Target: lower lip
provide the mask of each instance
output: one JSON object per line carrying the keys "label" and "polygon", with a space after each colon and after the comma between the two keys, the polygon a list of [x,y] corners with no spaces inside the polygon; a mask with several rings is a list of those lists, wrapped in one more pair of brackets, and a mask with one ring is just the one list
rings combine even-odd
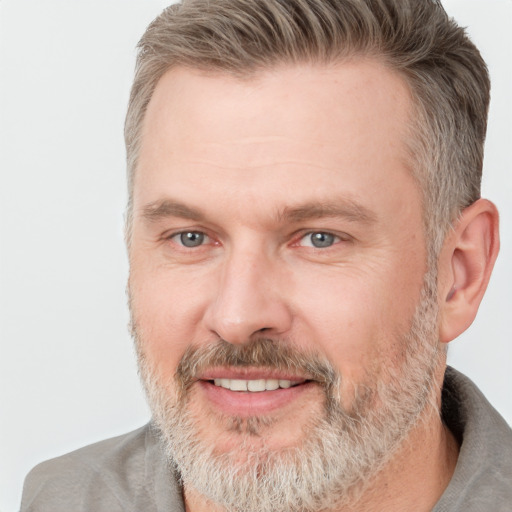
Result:
{"label": "lower lip", "polygon": [[198,383],[205,394],[207,399],[225,414],[242,417],[268,414],[286,406],[291,403],[297,400],[317,386],[312,382],[307,382],[285,389],[280,388],[272,391],[252,392],[240,392],[234,391],[215,385],[209,381],[199,381]]}

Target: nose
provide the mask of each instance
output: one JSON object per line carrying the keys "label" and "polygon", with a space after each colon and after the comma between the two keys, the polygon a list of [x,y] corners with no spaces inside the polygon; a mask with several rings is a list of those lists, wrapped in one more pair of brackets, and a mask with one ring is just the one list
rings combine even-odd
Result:
{"label": "nose", "polygon": [[282,335],[290,329],[292,317],[289,307],[285,299],[286,293],[283,280],[280,275],[279,264],[276,260],[264,255],[257,251],[241,251],[233,254],[224,261],[216,283],[216,289],[212,300],[205,313],[205,319],[206,327],[220,338],[232,344],[243,344],[258,336]]}

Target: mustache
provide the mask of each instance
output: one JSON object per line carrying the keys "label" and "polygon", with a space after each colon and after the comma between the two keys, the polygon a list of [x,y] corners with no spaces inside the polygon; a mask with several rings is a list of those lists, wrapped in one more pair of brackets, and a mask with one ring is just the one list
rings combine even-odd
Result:
{"label": "mustache", "polygon": [[247,367],[290,372],[301,376],[308,380],[315,381],[331,392],[339,382],[340,376],[328,360],[312,352],[305,352],[291,346],[283,340],[277,340],[266,338],[256,338],[243,345],[234,345],[222,339],[210,344],[189,347],[182,357],[177,367],[175,377],[180,390],[184,395],[197,379],[197,375],[204,371],[214,367],[247,368]]}

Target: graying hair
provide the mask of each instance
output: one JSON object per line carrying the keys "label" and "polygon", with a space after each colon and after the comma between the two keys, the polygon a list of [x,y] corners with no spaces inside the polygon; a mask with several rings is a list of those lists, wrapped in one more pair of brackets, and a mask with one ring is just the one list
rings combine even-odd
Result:
{"label": "graying hair", "polygon": [[437,256],[447,231],[462,210],[479,198],[490,85],[486,66],[478,50],[465,33],[446,13],[437,0],[184,0],[169,7],[151,23],[140,41],[135,76],[130,98],[125,127],[127,154],[129,199],[127,217],[128,230],[131,224],[133,183],[145,113],[156,85],[165,72],[177,65],[224,72],[245,79],[260,71],[284,64],[318,63],[323,64],[335,63],[354,56],[375,57],[403,76],[409,87],[414,102],[411,123],[411,134],[406,142],[411,156],[411,170],[422,191],[425,230],[429,249],[429,264]]}

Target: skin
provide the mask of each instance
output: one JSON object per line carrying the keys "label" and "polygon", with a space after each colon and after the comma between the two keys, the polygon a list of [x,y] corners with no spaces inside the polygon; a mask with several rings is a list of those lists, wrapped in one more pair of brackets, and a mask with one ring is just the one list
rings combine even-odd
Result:
{"label": "skin", "polygon": [[[243,82],[227,75],[180,68],[167,72],[156,87],[145,118],[139,162],[134,184],[130,287],[135,321],[143,337],[143,352],[162,378],[171,379],[186,348],[223,339],[234,344],[244,344],[259,336],[283,339],[300,349],[326,356],[343,376],[340,392],[342,405],[350,411],[356,385],[401,360],[402,348],[397,338],[408,329],[418,300],[426,267],[426,243],[423,235],[420,192],[410,173],[404,139],[411,108],[410,93],[401,77],[374,61],[355,61],[332,66],[285,66]],[[425,418],[367,492],[358,510],[430,510],[450,480],[458,453],[455,441],[435,414]],[[265,400],[236,396],[230,402],[199,380],[193,385],[191,406],[208,440],[221,452],[240,443],[239,434],[225,431],[225,414],[258,415],[272,420],[259,436],[249,439],[252,444],[280,448],[300,444],[306,419],[322,412],[322,394],[318,385],[306,386],[278,399],[267,393]],[[445,298],[457,280],[467,282],[470,272],[455,270],[469,266],[459,243],[464,225],[448,239],[440,259],[441,295]],[[471,240],[480,247],[485,229],[491,242],[478,253],[487,263],[497,250],[497,214],[490,203],[482,202],[466,221],[468,227],[476,217],[481,225]],[[464,299],[454,309],[462,319],[455,326],[452,313],[441,299],[441,342],[455,336],[473,313]],[[187,511],[216,510],[192,489],[185,489]],[[202,245],[185,248],[180,235],[184,231],[205,234]],[[332,244],[322,248],[312,247],[311,232],[332,235]],[[479,302],[491,270],[479,273],[481,284],[471,303]],[[465,283],[459,282],[450,303],[460,299]],[[271,375],[248,369],[247,378],[265,378]],[[230,368],[215,369],[230,378],[235,376]],[[462,264],[453,264],[456,252]],[[437,378],[442,383],[443,366]]]}

